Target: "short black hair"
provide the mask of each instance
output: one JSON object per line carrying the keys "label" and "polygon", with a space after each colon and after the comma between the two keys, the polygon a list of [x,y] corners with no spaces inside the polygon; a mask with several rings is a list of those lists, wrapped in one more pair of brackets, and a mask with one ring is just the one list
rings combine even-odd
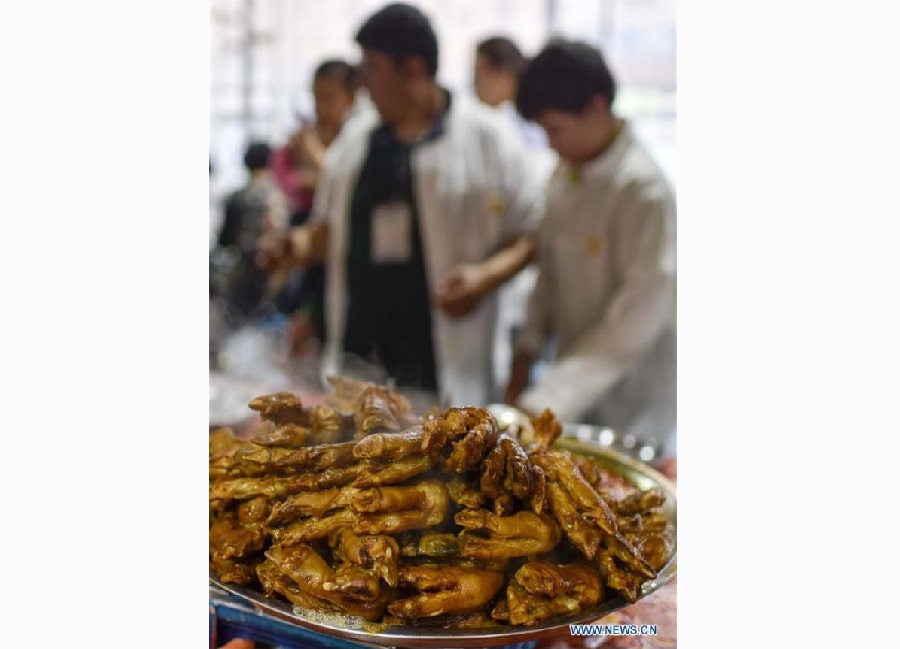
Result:
{"label": "short black hair", "polygon": [[355,40],[360,46],[390,55],[399,63],[411,57],[417,56],[422,58],[431,77],[436,75],[438,64],[438,47],[436,35],[428,19],[419,9],[406,4],[394,3],[386,6],[368,18],[356,35]]}
{"label": "short black hair", "polygon": [[330,59],[321,63],[316,69],[314,73],[314,79],[330,78],[342,84],[348,92],[353,93],[355,88],[354,83],[354,68],[346,61],[339,59]]}
{"label": "short black hair", "polygon": [[248,170],[253,171],[264,169],[268,166],[271,153],[269,145],[264,142],[254,141],[247,147],[244,157],[244,164]]}
{"label": "short black hair", "polygon": [[588,105],[592,97],[597,95],[605,97],[611,107],[616,95],[616,83],[600,51],[584,42],[556,40],[549,43],[530,63],[520,79],[516,102],[517,109],[525,119],[534,119],[545,110],[558,110],[569,113],[581,113]]}
{"label": "short black hair", "polygon": [[505,37],[497,36],[482,40],[476,47],[477,54],[483,56],[491,68],[508,72],[518,76],[525,67],[526,59],[514,42]]}

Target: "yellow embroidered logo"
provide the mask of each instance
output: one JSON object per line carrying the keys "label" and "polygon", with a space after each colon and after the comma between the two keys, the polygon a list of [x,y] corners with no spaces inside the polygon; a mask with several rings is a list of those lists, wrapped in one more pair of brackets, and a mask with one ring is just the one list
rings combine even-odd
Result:
{"label": "yellow embroidered logo", "polygon": [[488,208],[491,215],[495,217],[500,217],[506,208],[504,196],[499,192],[492,192],[488,201]]}
{"label": "yellow embroidered logo", "polygon": [[586,243],[586,250],[589,255],[594,256],[602,251],[604,244],[604,240],[602,237],[595,235],[587,236]]}

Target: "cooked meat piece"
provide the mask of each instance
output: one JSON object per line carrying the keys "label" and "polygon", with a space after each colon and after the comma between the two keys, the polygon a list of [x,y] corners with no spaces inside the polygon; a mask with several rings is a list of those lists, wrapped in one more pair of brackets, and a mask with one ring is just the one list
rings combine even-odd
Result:
{"label": "cooked meat piece", "polygon": [[285,575],[301,586],[303,591],[318,598],[328,601],[332,600],[327,594],[322,586],[333,577],[334,571],[328,564],[311,546],[304,544],[287,545],[279,544],[271,547],[266,553],[266,558],[270,561]]}
{"label": "cooked meat piece", "polygon": [[249,584],[254,581],[256,574],[254,568],[257,562],[250,560],[243,560],[225,559],[214,556],[211,561],[211,566],[222,582],[227,583],[234,583],[244,585]]}
{"label": "cooked meat piece", "polygon": [[362,390],[357,398],[354,417],[357,431],[357,437],[363,437],[372,433],[383,432],[396,432],[419,420],[414,414],[410,403],[402,396],[377,385],[367,385]]}
{"label": "cooked meat piece", "polygon": [[491,618],[498,622],[505,623],[509,623],[510,615],[507,597],[502,597],[491,612]]}
{"label": "cooked meat piece", "polygon": [[425,481],[416,485],[385,487],[357,490],[351,501],[351,508],[358,513],[371,513],[394,512],[406,510],[414,510],[429,514],[435,513],[439,515],[441,521],[445,517],[449,503],[449,495],[445,486],[441,483],[434,481]]}
{"label": "cooked meat piece", "polygon": [[523,500],[535,493],[538,486],[533,464],[519,441],[503,432],[492,450],[488,453],[483,462],[480,485],[482,493],[489,498],[501,501],[501,510],[505,510],[511,501],[511,495]]}
{"label": "cooked meat piece", "polygon": [[333,537],[332,547],[336,558],[341,561],[354,564],[371,571],[390,586],[397,586],[398,564],[400,553],[397,542],[389,536],[383,535],[359,536],[348,529],[344,529]]}
{"label": "cooked meat piece", "polygon": [[237,457],[252,445],[245,441],[237,439],[229,428],[222,428],[210,434],[209,447],[209,480],[215,480],[233,474],[237,465]]}
{"label": "cooked meat piece", "polygon": [[646,510],[645,512],[627,516],[619,516],[616,518],[618,529],[625,534],[647,533],[654,532],[661,532],[665,530],[669,524],[668,518],[661,510]]}
{"label": "cooked meat piece", "polygon": [[243,526],[264,524],[269,516],[272,506],[272,500],[265,498],[254,498],[240,503],[237,509],[239,523],[240,522]]}
{"label": "cooked meat piece", "polygon": [[534,430],[534,439],[536,444],[545,448],[549,449],[562,433],[562,427],[551,410],[545,409],[540,416],[530,419]]}
{"label": "cooked meat piece", "polygon": [[558,565],[540,561],[532,561],[523,565],[516,573],[514,578],[528,593],[556,597],[564,595],[576,598],[582,605],[593,605],[600,601],[603,595],[603,586],[596,571],[585,565],[579,564]]}
{"label": "cooked meat piece", "polygon": [[433,464],[432,458],[424,455],[411,455],[395,461],[385,459],[363,462],[360,466],[359,474],[353,483],[355,487],[372,487],[399,483],[422,473],[431,468]]}
{"label": "cooked meat piece", "polygon": [[419,455],[423,453],[422,447],[423,435],[421,426],[416,426],[401,432],[393,433],[377,433],[366,436],[357,442],[353,452],[354,456],[358,458],[383,458],[400,459],[412,455]]}
{"label": "cooked meat piece", "polygon": [[[487,560],[535,555],[550,551],[562,539],[559,527],[550,516],[539,516],[527,511],[522,511],[510,516],[501,517],[484,510],[475,510],[467,509],[456,513],[455,522],[467,530],[459,535],[462,545],[460,554],[465,557]],[[489,538],[484,538],[471,532],[484,531],[489,534]]]}
{"label": "cooked meat piece", "polygon": [[227,479],[219,480],[210,486],[210,500],[218,500],[225,501],[250,499],[258,496],[275,497],[295,494],[305,490],[321,489],[348,484],[356,478],[360,470],[360,465],[352,465],[344,468],[327,469],[317,473],[300,474],[286,477],[278,476]]}
{"label": "cooked meat piece", "polygon": [[443,521],[443,517],[439,512],[431,513],[412,510],[381,514],[359,515],[353,529],[357,532],[363,534],[394,534],[400,532],[428,528]]}
{"label": "cooked meat piece", "polygon": [[273,563],[282,574],[290,578],[294,585],[306,595],[329,603],[334,608],[371,621],[380,619],[384,612],[388,599],[393,597],[394,593],[388,588],[381,590],[376,599],[369,601],[357,601],[340,593],[335,588],[327,589],[325,583],[334,583],[334,572],[324,559],[310,546],[302,544],[290,546],[274,545],[266,554],[267,559]]}
{"label": "cooked meat piece", "polygon": [[297,449],[274,447],[256,447],[242,453],[239,459],[239,463],[252,463],[266,471],[281,471],[287,469],[297,470],[301,469],[310,470],[317,470],[343,467],[355,463],[356,459],[353,455],[354,442],[347,442],[304,447]]}
{"label": "cooked meat piece", "polygon": [[543,514],[549,509],[548,492],[548,483],[545,473],[541,467],[533,465],[534,485],[530,499],[532,511],[539,515]]}
{"label": "cooked meat piece", "polygon": [[250,440],[253,444],[266,447],[297,448],[302,447],[310,443],[313,436],[312,429],[306,426],[302,426],[295,424],[285,424],[280,427],[268,422],[265,428]]}
{"label": "cooked meat piece", "polygon": [[550,483],[548,487],[548,494],[551,512],[562,528],[574,546],[578,548],[588,559],[594,559],[601,540],[602,532],[594,522],[584,518],[576,509],[568,493],[558,483]]}
{"label": "cooked meat piece", "polygon": [[581,515],[595,522],[604,533],[615,535],[617,530],[614,515],[610,508],[597,492],[584,478],[569,456],[561,452],[537,450],[531,454],[530,458],[533,463],[543,469],[551,483],[557,483],[563,487],[571,498],[573,504]]}
{"label": "cooked meat piece", "polygon": [[257,411],[264,420],[273,422],[277,425],[294,424],[307,427],[310,423],[308,414],[299,397],[288,392],[280,392],[258,397],[249,402],[249,407],[253,410]]}
{"label": "cooked meat piece", "polygon": [[484,497],[476,485],[471,484],[456,474],[446,485],[451,499],[456,505],[460,507],[477,509],[481,507],[484,501]]}
{"label": "cooked meat piece", "polygon": [[474,415],[469,415],[469,420],[477,417],[477,422],[468,426],[466,435],[452,445],[452,449],[449,456],[445,461],[445,467],[449,470],[458,473],[464,473],[478,467],[486,454],[496,445],[499,435],[499,431],[496,420],[490,413],[482,409],[478,409]]}
{"label": "cooked meat piece", "polygon": [[353,429],[353,421],[352,416],[343,414],[337,410],[327,405],[319,405],[310,409],[309,414],[310,425],[318,438],[317,443],[329,443],[334,442],[352,433]]}
{"label": "cooked meat piece", "polygon": [[636,491],[628,495],[624,498],[616,502],[615,509],[618,515],[623,516],[638,514],[662,506],[665,501],[665,496],[661,490],[657,488],[653,488],[645,491]]}
{"label": "cooked meat piece", "polygon": [[461,614],[474,612],[488,605],[504,584],[504,574],[497,572],[436,565],[434,566],[408,566],[400,568],[399,579],[401,584],[410,586],[420,592],[414,596],[396,601],[388,607],[389,612],[400,617],[409,618],[431,617],[448,614]]}
{"label": "cooked meat piece", "polygon": [[529,626],[546,619],[579,611],[582,606],[577,598],[563,595],[552,598],[536,594],[530,594],[520,585],[514,581],[507,587],[507,606],[509,623],[513,625],[524,625]]}
{"label": "cooked meat piece", "polygon": [[360,533],[369,534],[395,533],[441,525],[446,520],[449,507],[449,495],[444,484],[430,481],[413,486],[403,487],[385,487],[358,491],[351,503],[351,508],[359,514],[354,530]]}
{"label": "cooked meat piece", "polygon": [[654,570],[659,571],[665,566],[672,554],[675,545],[673,535],[671,531],[647,534],[640,535],[629,539],[640,554]]}
{"label": "cooked meat piece", "polygon": [[243,558],[262,550],[265,538],[265,533],[259,529],[245,528],[231,514],[220,518],[214,522],[209,531],[209,540],[210,550],[213,557],[222,559]]}
{"label": "cooked meat piece", "polygon": [[279,543],[283,545],[292,545],[325,538],[347,527],[353,528],[358,520],[353,512],[346,509],[341,509],[322,517],[302,519],[282,528],[271,528],[271,535]]}
{"label": "cooked meat piece", "polygon": [[268,526],[274,526],[297,520],[298,518],[310,516],[315,517],[320,516],[329,511],[348,507],[356,490],[348,487],[302,493],[287,497],[273,506],[267,522]]}
{"label": "cooked meat piece", "polygon": [[599,570],[601,577],[608,587],[619,592],[628,602],[635,602],[640,594],[641,586],[644,580],[641,576],[623,569],[617,565],[608,550],[602,548],[598,550]]}
{"label": "cooked meat piece", "polygon": [[499,428],[493,416],[483,408],[469,407],[465,408],[450,408],[440,416],[423,424],[423,450],[429,454],[443,452],[449,445],[450,451],[444,462],[446,468],[457,473],[463,473],[477,467],[483,458],[496,444],[499,434]]}
{"label": "cooked meat piece", "polygon": [[264,594],[269,597],[276,593],[281,595],[294,605],[304,610],[323,611],[334,613],[343,612],[339,606],[303,591],[295,581],[283,573],[273,561],[266,560],[256,566],[256,574],[263,587]]}
{"label": "cooked meat piece", "polygon": [[605,537],[604,542],[606,547],[610,554],[623,563],[632,571],[648,580],[652,579],[656,577],[656,572],[639,553],[635,547],[620,534],[615,536],[609,535]]}
{"label": "cooked meat piece", "polygon": [[219,428],[209,434],[209,457],[212,458],[227,453],[231,450],[242,447],[245,443],[238,439],[230,428]]}
{"label": "cooked meat piece", "polygon": [[458,536],[454,534],[442,533],[424,533],[418,541],[417,550],[417,556],[426,556],[438,558],[442,558],[459,555],[461,548],[461,544]]}
{"label": "cooked meat piece", "polygon": [[324,589],[357,601],[371,601],[378,598],[381,590],[379,578],[371,570],[367,570],[358,565],[344,564],[336,569],[332,578],[323,584]]}

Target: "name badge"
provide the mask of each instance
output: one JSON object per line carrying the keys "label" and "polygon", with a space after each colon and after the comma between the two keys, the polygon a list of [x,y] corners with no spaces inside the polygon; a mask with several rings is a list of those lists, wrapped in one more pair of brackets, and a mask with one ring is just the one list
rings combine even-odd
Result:
{"label": "name badge", "polygon": [[371,261],[375,264],[402,263],[410,260],[412,255],[412,217],[409,204],[404,201],[397,201],[376,206],[372,214],[371,245]]}

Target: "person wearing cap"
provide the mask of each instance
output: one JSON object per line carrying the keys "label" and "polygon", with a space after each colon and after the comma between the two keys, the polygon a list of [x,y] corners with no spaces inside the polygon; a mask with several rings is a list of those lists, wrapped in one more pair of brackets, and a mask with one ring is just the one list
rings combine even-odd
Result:
{"label": "person wearing cap", "polygon": [[350,120],[327,154],[309,226],[293,229],[286,239],[271,238],[264,244],[263,264],[308,263],[318,258],[327,259],[325,374],[339,374],[353,358],[380,365],[397,387],[426,391],[445,404],[481,405],[493,395],[492,341],[496,317],[496,289],[529,263],[534,251],[533,232],[542,211],[542,193],[521,141],[499,115],[479,103],[451,93],[437,84],[438,42],[429,20],[417,8],[392,3],[369,17],[355,36],[363,51],[362,76],[376,111],[366,111]]}
{"label": "person wearing cap", "polygon": [[[675,241],[676,209],[673,192],[660,169],[627,123],[612,111],[617,85],[600,52],[585,43],[558,41],[548,44],[525,70],[517,93],[517,107],[524,117],[540,122],[560,160],[547,189],[546,211],[538,237],[538,278],[530,300],[525,324],[517,339],[505,400],[533,413],[549,406],[562,421],[598,423],[640,438],[654,438],[664,444],[675,430],[675,308],[676,286]],[[530,369],[549,338],[556,340],[556,355],[546,370],[529,385]]]}

